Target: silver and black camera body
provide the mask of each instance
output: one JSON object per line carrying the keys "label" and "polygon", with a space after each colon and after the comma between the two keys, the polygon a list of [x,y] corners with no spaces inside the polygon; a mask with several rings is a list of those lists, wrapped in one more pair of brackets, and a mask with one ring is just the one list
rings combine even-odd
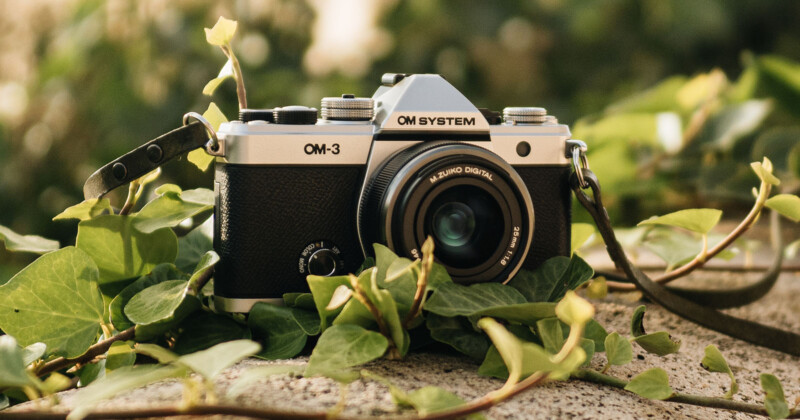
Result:
{"label": "silver and black camera body", "polygon": [[418,259],[421,245],[429,235],[435,241],[435,259],[446,267],[454,281],[464,284],[489,281],[506,282],[521,269],[533,269],[550,257],[570,254],[571,216],[570,162],[566,155],[571,131],[540,108],[506,108],[502,114],[477,108],[441,76],[387,74],[372,98],[356,98],[351,95],[323,99],[320,120],[316,109],[296,106],[262,110],[242,110],[240,120],[223,124],[218,132],[220,147],[215,174],[215,249],[222,259],[216,269],[214,291],[217,308],[231,312],[247,312],[256,301],[281,301],[283,293],[308,291],[306,277],[310,274],[328,276],[354,272],[373,251],[372,243],[383,243],[399,255]]}

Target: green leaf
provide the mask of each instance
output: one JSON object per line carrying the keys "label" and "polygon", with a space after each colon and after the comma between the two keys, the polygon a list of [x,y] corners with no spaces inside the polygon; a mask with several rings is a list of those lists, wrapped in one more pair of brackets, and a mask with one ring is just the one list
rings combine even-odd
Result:
{"label": "green leaf", "polygon": [[138,354],[142,354],[152,358],[163,364],[169,364],[177,361],[180,356],[164,348],[154,344],[140,343],[135,344],[135,350]]}
{"label": "green leaf", "polygon": [[107,352],[105,368],[109,370],[115,370],[122,367],[134,365],[136,358],[136,354],[131,346],[125,342],[114,342]]}
{"label": "green leaf", "polygon": [[66,220],[70,219],[87,220],[100,215],[104,213],[104,212],[113,213],[109,199],[105,198],[101,199],[95,198],[84,200],[84,201],[76,205],[70,207],[66,209],[61,213],[51,219],[54,220]]}
{"label": "green leaf", "polygon": [[175,259],[177,252],[177,238],[171,229],[166,228],[157,230],[149,234],[141,233],[131,225],[133,219],[127,216],[111,215],[106,215],[79,222],[76,244],[77,248],[83,250],[93,259],[100,271],[100,285],[141,276],[148,273],[160,263],[172,263]]}
{"label": "green leaf", "polygon": [[[644,246],[664,260],[667,264],[667,271],[671,271],[675,267],[683,265],[691,261],[702,252],[703,245],[701,239],[696,237],[692,234],[685,233],[665,228],[655,228],[648,235],[644,242]],[[725,239],[725,235],[711,233],[707,235],[708,247],[712,248]],[[729,260],[737,255],[738,250],[734,248],[724,250],[715,256],[722,259]]]}
{"label": "green leaf", "polygon": [[727,373],[731,380],[730,389],[726,392],[725,397],[727,399],[731,399],[734,394],[738,392],[738,385],[730,368],[725,359],[717,347],[712,344],[705,347],[705,355],[701,362],[701,366],[708,371],[712,372]]}
{"label": "green leaf", "polygon": [[340,371],[347,368],[363,364],[380,357],[385,353],[388,347],[388,340],[380,334],[355,325],[337,325],[324,330],[318,342],[311,355],[304,376],[311,376],[322,375],[326,376],[332,372]]}
{"label": "green leaf", "polygon": [[708,234],[719,221],[723,212],[715,209],[685,209],[662,216],[656,217],[640,222],[637,226],[648,225],[662,225],[679,227],[702,234]]}
{"label": "green leaf", "polygon": [[330,310],[326,309],[333,296],[336,289],[342,285],[349,285],[350,283],[348,276],[338,276],[328,277],[309,275],[307,281],[320,318],[320,327],[323,332],[332,320],[342,309]]}
{"label": "green leaf", "polygon": [[26,370],[26,365],[23,360],[23,351],[18,346],[16,341],[12,336],[4,335],[0,337],[0,389],[10,387],[20,388],[34,385],[33,379],[28,374]]}
{"label": "green leaf", "polygon": [[[568,377],[570,372],[577,368],[587,360],[587,353],[582,349],[577,349],[573,351],[572,356],[560,364],[556,364],[551,361],[551,354],[545,351],[542,347],[530,342],[522,342],[522,373],[521,378],[525,378],[536,372],[551,372],[550,379],[560,380]],[[501,379],[507,379],[509,375],[508,370],[503,360],[495,346],[491,346],[487,353],[485,358],[478,371],[479,375],[494,377]]]}
{"label": "green leaf", "polygon": [[45,343],[49,354],[72,358],[82,354],[94,343],[103,320],[103,300],[97,285],[98,275],[97,267],[86,253],[74,247],[68,247],[43,255],[16,275],[0,288],[0,329],[13,336],[24,346],[39,342]]}
{"label": "green leaf", "polygon": [[698,138],[699,142],[713,143],[716,148],[726,151],[732,150],[738,140],[752,133],[758,129],[769,115],[773,108],[772,100],[750,100],[742,103],[727,105],[710,117],[705,124]]}
{"label": "green leaf", "polygon": [[59,242],[34,235],[21,235],[4,226],[0,225],[0,240],[4,241],[6,251],[19,252],[28,252],[38,254],[43,254],[57,250],[60,246]]}
{"label": "green leaf", "polygon": [[215,345],[208,349],[179,357],[177,363],[184,365],[188,367],[208,380],[212,379],[225,369],[245,358],[252,356],[259,352],[260,348],[259,344],[250,340],[236,340]]}
{"label": "green leaf", "polygon": [[82,419],[99,403],[120,393],[138,388],[157,381],[169,378],[186,376],[186,367],[174,365],[167,366],[153,365],[139,365],[124,367],[113,371],[93,382],[88,386],[78,391],[74,398],[74,410],[66,417],[70,420]]}
{"label": "green leaf", "polygon": [[80,388],[84,388],[93,382],[105,376],[105,366],[106,360],[101,360],[97,362],[85,365],[77,371],[77,376],[79,380],[78,385]]}
{"label": "green leaf", "polygon": [[255,384],[259,381],[272,376],[284,374],[294,376],[302,375],[305,368],[303,365],[285,365],[275,365],[254,367],[244,370],[234,383],[230,387],[227,392],[227,398],[234,399],[248,391],[252,391]]}
{"label": "green leaf", "polygon": [[195,290],[199,293],[198,289],[202,286],[199,285],[200,279],[220,261],[220,257],[215,251],[211,250],[206,252],[201,258],[194,270],[194,271],[189,280],[190,290]]}
{"label": "green leaf", "polygon": [[561,325],[561,321],[557,318],[553,317],[553,318],[542,319],[536,323],[537,335],[541,340],[546,351],[555,354],[562,348],[565,340],[563,331]]}
{"label": "green leaf", "polygon": [[664,400],[672,397],[675,393],[669,385],[669,379],[666,372],[660,368],[653,368],[634,376],[624,389],[634,393],[645,398],[659,400]]}
{"label": "green leaf", "polygon": [[682,341],[673,339],[669,333],[665,331],[660,331],[653,333],[639,336],[632,339],[631,341],[635,342],[648,352],[659,356],[663,356],[678,352]]}
{"label": "green leaf", "polygon": [[[195,165],[199,169],[202,171],[206,171],[216,157],[210,155],[202,148],[196,149],[188,153],[187,160]],[[203,116],[211,125],[215,131],[218,131],[222,123],[227,122],[227,118],[225,116],[215,103],[211,102],[206,110],[203,114]]]}
{"label": "green leaf", "polygon": [[293,315],[293,308],[273,305],[265,302],[260,302],[253,306],[248,317],[248,325],[253,331],[256,337],[264,337],[264,343],[257,357],[269,360],[280,359],[287,359],[295,356],[303,350],[307,340],[307,334],[298,323]]}
{"label": "green leaf", "polygon": [[223,46],[230,43],[236,31],[238,25],[237,21],[227,19],[221,16],[213,28],[205,28],[206,39],[209,44],[219,46]]}
{"label": "green leaf", "polygon": [[406,395],[407,402],[414,407],[421,416],[425,416],[432,413],[450,410],[465,404],[464,400],[452,393],[441,388],[433,386],[427,386],[411,392]]}
{"label": "green leaf", "polygon": [[583,351],[585,355],[585,360],[581,366],[588,366],[591,364],[592,358],[595,353],[595,342],[592,340],[584,338],[581,338],[579,344]]}
{"label": "green leaf", "polygon": [[771,374],[760,374],[760,380],[761,386],[765,393],[765,407],[771,419],[783,419],[788,417],[790,413],[788,406],[785,399],[783,388],[778,378]]}
{"label": "green leaf", "polygon": [[175,265],[181,270],[185,272],[192,272],[198,262],[204,254],[213,249],[212,231],[213,227],[212,218],[208,220],[184,236],[178,239],[178,250]]}
{"label": "green leaf", "polygon": [[571,254],[584,245],[595,233],[595,229],[593,225],[586,223],[573,223],[571,226]]}
{"label": "green leaf", "polygon": [[564,297],[557,305],[555,309],[556,314],[559,319],[568,325],[572,326],[577,325],[584,325],[592,319],[595,313],[594,308],[589,302],[577,295],[574,291],[571,290],[566,293]]}
{"label": "green leaf", "polygon": [[601,324],[594,320],[590,320],[584,327],[584,338],[591,340],[595,343],[595,348],[597,352],[605,352],[605,347],[604,343],[608,334],[604,327]]}
{"label": "green leaf", "polygon": [[313,297],[311,293],[302,293],[294,292],[292,293],[285,293],[283,297],[285,304],[290,307],[304,309],[312,311],[316,311],[316,306],[314,302]]}
{"label": "green leaf", "polygon": [[173,349],[176,353],[183,355],[206,349],[220,343],[241,339],[251,339],[249,330],[229,317],[208,312],[199,311],[183,321],[183,328],[176,340]]}
{"label": "green leaf", "polygon": [[688,79],[684,76],[672,76],[660,82],[655,86],[619,101],[608,106],[604,112],[608,113],[655,112],[671,111],[678,108],[677,95],[678,91],[686,85]]}
{"label": "green leaf", "polygon": [[558,302],[568,290],[573,290],[590,279],[594,273],[591,267],[576,254],[570,258],[559,256],[548,259],[533,272],[521,271],[507,284],[520,291],[528,302]]}
{"label": "green leaf", "polygon": [[151,233],[159,229],[175,227],[186,219],[213,208],[214,204],[214,191],[202,188],[192,190],[187,190],[179,193],[170,191],[149,202],[138,212],[131,216],[133,220],[133,227],[144,233]]}
{"label": "green leaf", "polygon": [[483,318],[478,321],[478,325],[490,338],[494,347],[502,358],[508,372],[509,379],[509,383],[517,383],[522,379],[523,371],[524,356],[523,343],[499,323],[491,318]]}
{"label": "green leaf", "polygon": [[458,351],[476,360],[483,360],[490,345],[489,341],[484,334],[474,330],[470,322],[465,317],[445,317],[431,313],[426,316],[426,325],[432,338],[437,341],[449,345]]}
{"label": "green leaf", "polygon": [[608,294],[608,288],[606,280],[602,275],[591,280],[589,284],[586,289],[586,296],[591,299],[601,300],[606,298]]}
{"label": "green leaf", "polygon": [[186,296],[188,282],[183,280],[168,280],[146,288],[132,297],[124,309],[125,314],[132,323],[139,325],[151,324],[168,318],[172,316],[183,301]]}
{"label": "green leaf", "polygon": [[399,313],[405,316],[413,303],[417,288],[417,275],[414,267],[418,268],[418,264],[406,258],[398,258],[388,267],[386,278],[382,281],[379,273],[377,276],[377,282],[378,286],[390,292],[397,305]]}
{"label": "green leaf", "polygon": [[220,71],[217,77],[209,81],[204,87],[202,92],[204,95],[211,96],[219,86],[222,82],[229,78],[234,78],[233,66],[233,62],[229,59]]}
{"label": "green leaf", "polygon": [[[391,338],[398,349],[402,357],[407,352],[410,343],[407,331],[402,326],[396,303],[390,292],[379,287],[377,281],[378,268],[373,268],[363,272],[357,277],[357,281],[361,289],[372,303],[376,307],[389,331]],[[364,305],[355,300],[351,300],[350,304],[344,308],[341,315],[335,320],[334,325],[345,323],[341,318],[346,316],[350,308],[357,308]],[[372,314],[367,311],[364,307],[360,312],[359,318],[363,318],[365,314],[369,314],[369,320],[373,318]],[[357,324],[365,327],[371,324],[371,320],[366,323],[356,321]]]}
{"label": "green leaf", "polygon": [[146,275],[139,278],[122,290],[111,302],[109,306],[110,318],[114,326],[117,330],[122,331],[135,325],[125,316],[124,309],[130,299],[143,290],[149,287],[163,282],[169,280],[188,280],[188,276],[179,270],[172,264],[160,264],[154,268],[151,272]]}
{"label": "green leaf", "polygon": [[617,333],[613,332],[606,337],[604,344],[607,359],[609,365],[614,365],[621,366],[630,363],[632,360],[633,355],[632,351],[632,347],[629,341],[621,336]]}
{"label": "green leaf", "polygon": [[55,393],[66,389],[71,386],[71,379],[66,376],[61,374],[57,372],[52,372],[47,378],[44,382],[39,385],[39,389],[41,390],[44,395],[50,395]]}
{"label": "green leaf", "polygon": [[307,335],[313,336],[320,333],[320,319],[318,315],[315,311],[303,309],[299,307],[293,307],[291,312],[294,319]]}
{"label": "green leaf", "polygon": [[34,343],[22,349],[23,357],[23,362],[26,367],[35,361],[41,359],[45,355],[47,347],[44,343]]}
{"label": "green leaf", "polygon": [[646,307],[644,304],[635,309],[631,321],[631,334],[634,338],[630,341],[636,341],[642,348],[651,353],[661,356],[677,352],[681,344],[680,340],[673,340],[671,336],[668,332],[664,331],[648,334],[646,332],[643,324]]}
{"label": "green leaf", "polygon": [[379,280],[382,282],[386,277],[388,269],[399,257],[386,246],[378,243],[374,243],[373,246],[375,257],[375,266],[378,270],[377,275]]}
{"label": "green leaf", "polygon": [[772,174],[773,169],[771,161],[768,158],[764,157],[763,162],[752,162],[751,167],[758,177],[764,182],[771,185],[776,186],[780,185],[780,180]]}
{"label": "green leaf", "polygon": [[443,283],[424,304],[424,309],[430,312],[449,317],[456,316],[468,316],[481,314],[485,310],[526,302],[525,297],[518,291],[512,287],[497,283],[479,283],[468,286],[452,283]]}
{"label": "green leaf", "polygon": [[795,222],[800,222],[800,197],[790,194],[779,194],[768,199],[765,204],[768,207]]}
{"label": "green leaf", "polygon": [[766,94],[776,99],[780,103],[782,108],[791,112],[795,115],[800,115],[800,71],[800,64],[789,59],[777,56],[761,56],[755,61],[759,74],[759,88],[763,90]]}
{"label": "green leaf", "polygon": [[550,302],[531,302],[527,303],[515,304],[498,307],[491,307],[472,315],[490,316],[494,318],[501,318],[508,321],[517,322],[527,325],[535,325],[537,321],[555,316],[555,311],[556,303]]}

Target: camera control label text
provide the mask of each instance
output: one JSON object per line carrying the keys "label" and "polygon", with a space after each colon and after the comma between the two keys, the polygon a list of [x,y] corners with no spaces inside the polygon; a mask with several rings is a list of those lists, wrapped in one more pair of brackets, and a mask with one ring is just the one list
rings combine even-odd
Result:
{"label": "camera control label text", "polygon": [[467,175],[481,177],[486,179],[491,182],[493,182],[493,173],[481,168],[473,166],[456,166],[448,168],[439,171],[429,177],[429,182],[433,184],[446,178],[453,176]]}

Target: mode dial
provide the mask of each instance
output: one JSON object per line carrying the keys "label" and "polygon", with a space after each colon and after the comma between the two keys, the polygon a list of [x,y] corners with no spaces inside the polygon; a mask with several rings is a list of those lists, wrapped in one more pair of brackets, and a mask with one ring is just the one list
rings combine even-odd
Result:
{"label": "mode dial", "polygon": [[274,116],[273,109],[242,109],[239,113],[239,119],[244,123],[257,120],[269,122],[271,123],[274,122]]}
{"label": "mode dial", "polygon": [[303,106],[285,106],[287,107],[273,108],[273,114],[274,122],[277,124],[304,125],[312,125],[316,123],[317,119],[317,109]]}
{"label": "mode dial", "polygon": [[332,276],[344,268],[344,262],[341,256],[341,252],[337,246],[329,241],[316,241],[306,246],[301,253],[299,259],[299,273],[305,275]]}
{"label": "mode dial", "polygon": [[322,99],[321,104],[321,111],[322,119],[326,120],[349,121],[368,121],[372,119],[374,115],[374,102],[372,98],[355,97],[353,94],[345,94],[340,97],[327,97]]}
{"label": "mode dial", "polygon": [[503,118],[505,123],[510,124],[541,124],[547,122],[547,112],[545,108],[537,107],[506,107],[503,111]]}

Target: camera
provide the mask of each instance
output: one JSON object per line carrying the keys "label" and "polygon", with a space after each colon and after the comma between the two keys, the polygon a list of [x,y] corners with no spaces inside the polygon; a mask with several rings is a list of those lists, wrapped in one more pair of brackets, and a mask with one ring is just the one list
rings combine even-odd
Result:
{"label": "camera", "polygon": [[222,124],[218,132],[220,151],[215,163],[215,205],[214,248],[221,258],[216,268],[214,288],[216,308],[230,312],[248,312],[257,301],[282,302],[283,293],[308,292],[307,275],[333,276],[355,272],[373,250],[373,243],[382,243],[399,255],[413,259],[421,256],[420,247],[429,235],[435,242],[435,260],[444,266],[454,281],[463,284],[492,281],[507,282],[521,269],[533,270],[549,257],[570,255],[571,217],[570,161],[566,155],[570,141],[570,129],[539,107],[507,107],[502,113],[478,108],[439,74],[386,74],[371,99],[346,95],[321,99],[321,119],[316,109],[302,106],[240,110],[240,120]]}

